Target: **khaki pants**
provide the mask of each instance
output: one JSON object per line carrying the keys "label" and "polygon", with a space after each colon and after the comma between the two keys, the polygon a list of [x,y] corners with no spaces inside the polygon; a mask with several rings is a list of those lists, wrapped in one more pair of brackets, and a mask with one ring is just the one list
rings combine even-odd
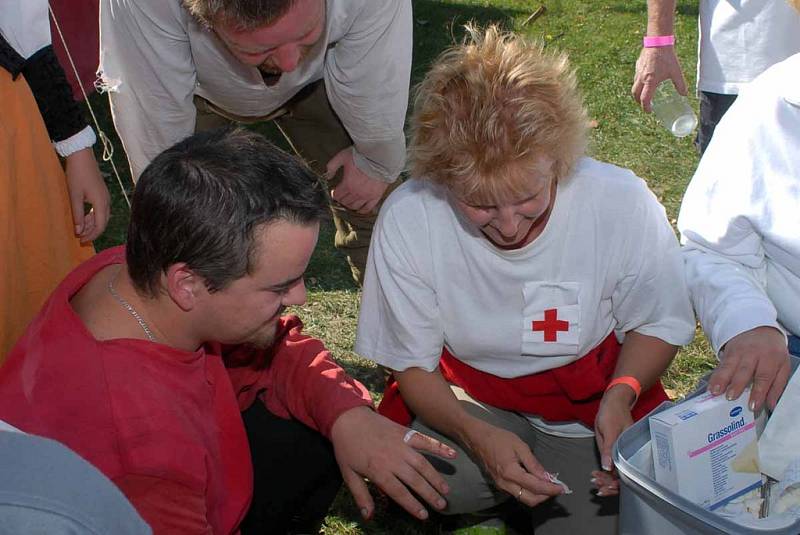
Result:
{"label": "khaki pants", "polygon": [[[273,120],[297,154],[304,159],[315,172],[324,177],[328,161],[339,152],[354,143],[329,104],[323,81],[319,80],[307,86],[281,108],[268,116],[255,118],[235,116],[217,108],[205,99],[195,96],[194,100],[197,111],[196,132],[220,127],[233,123],[253,123]],[[377,215],[362,215],[348,209],[331,199],[331,212],[336,231],[334,240],[335,247],[345,253],[354,279],[358,285],[362,284],[373,226]],[[336,175],[328,180],[329,189],[334,188],[342,178],[341,169]]]}
{"label": "khaki pants", "polygon": [[[536,535],[552,534],[556,535],[573,534],[612,535],[617,533],[618,497],[596,497],[592,492],[591,471],[599,469],[599,457],[594,438],[566,438],[549,435],[533,427],[522,415],[484,404],[476,400],[459,387],[452,386],[452,391],[470,414],[493,425],[513,432],[526,443],[542,466],[551,473],[558,473],[558,477],[570,487],[573,493],[550,499],[531,509],[532,523]],[[511,498],[509,494],[494,487],[491,479],[458,443],[430,428],[416,418],[411,427],[450,445],[458,452],[455,460],[428,457],[451,488],[446,498],[448,504],[445,514],[475,513],[493,507]]]}

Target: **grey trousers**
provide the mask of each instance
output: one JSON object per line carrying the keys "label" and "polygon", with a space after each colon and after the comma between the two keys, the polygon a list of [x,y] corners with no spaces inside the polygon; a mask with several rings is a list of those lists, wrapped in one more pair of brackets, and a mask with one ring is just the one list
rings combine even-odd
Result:
{"label": "grey trousers", "polygon": [[[236,123],[250,124],[272,120],[298,155],[303,158],[316,173],[324,177],[328,161],[339,152],[353,144],[352,140],[331,107],[326,94],[324,83],[320,80],[307,86],[281,108],[266,117],[240,117],[228,113],[202,98],[195,96],[194,101],[197,110],[196,131],[201,131]],[[336,230],[334,240],[335,247],[346,254],[353,278],[360,287],[362,283],[373,228],[377,215],[362,215],[348,209],[331,199],[331,213]],[[341,179],[341,171],[327,181],[329,188],[334,188]],[[387,188],[387,195],[393,188]]]}
{"label": "grey trousers", "polygon": [[[529,445],[534,455],[547,471],[555,474],[572,489],[572,494],[552,498],[531,509],[532,523],[536,534],[576,534],[609,535],[617,533],[618,497],[596,497],[592,491],[591,471],[599,469],[599,457],[594,438],[564,438],[547,434],[535,428],[521,415],[484,404],[471,397],[461,388],[452,385],[452,390],[463,406],[470,414],[496,426],[513,432]],[[448,444],[458,452],[457,458],[451,461],[429,458],[450,486],[445,514],[473,513],[493,507],[511,498],[509,494],[495,487],[490,477],[463,448],[460,444],[430,428],[417,418],[412,424],[412,428]]]}

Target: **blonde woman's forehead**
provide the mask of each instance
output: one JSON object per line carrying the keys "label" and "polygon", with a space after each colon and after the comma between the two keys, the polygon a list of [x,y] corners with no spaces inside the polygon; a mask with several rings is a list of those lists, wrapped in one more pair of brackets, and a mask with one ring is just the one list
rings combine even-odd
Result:
{"label": "blonde woman's forehead", "polygon": [[453,182],[453,192],[459,200],[471,205],[495,205],[516,204],[529,199],[545,190],[555,180],[554,165],[554,160],[546,157],[541,157],[532,162],[506,167],[488,175],[474,176]]}

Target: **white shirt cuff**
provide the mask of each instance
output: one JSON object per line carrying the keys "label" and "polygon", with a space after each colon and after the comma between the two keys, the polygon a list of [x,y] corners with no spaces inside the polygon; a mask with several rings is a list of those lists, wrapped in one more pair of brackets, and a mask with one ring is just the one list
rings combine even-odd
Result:
{"label": "white shirt cuff", "polygon": [[65,158],[80,150],[93,146],[97,139],[95,133],[91,127],[87,125],[85,128],[67,139],[53,143],[54,148],[61,157]]}

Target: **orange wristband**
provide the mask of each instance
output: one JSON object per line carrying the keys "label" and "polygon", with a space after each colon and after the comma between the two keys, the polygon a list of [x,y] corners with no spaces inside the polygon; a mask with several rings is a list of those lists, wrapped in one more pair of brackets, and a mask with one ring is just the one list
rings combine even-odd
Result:
{"label": "orange wristband", "polygon": [[614,386],[618,384],[623,384],[628,386],[634,391],[635,395],[635,399],[631,405],[633,406],[638,400],[642,389],[641,384],[638,379],[632,376],[620,376],[622,377],[617,377],[611,380],[605,390],[607,391]]}

